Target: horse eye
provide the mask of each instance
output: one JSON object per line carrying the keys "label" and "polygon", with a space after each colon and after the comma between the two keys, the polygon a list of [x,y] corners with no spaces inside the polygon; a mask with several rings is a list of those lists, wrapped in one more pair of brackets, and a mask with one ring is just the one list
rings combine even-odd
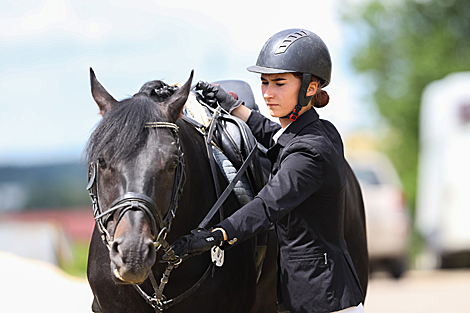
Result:
{"label": "horse eye", "polygon": [[106,162],[104,158],[100,157],[98,159],[99,164],[101,168],[106,168]]}
{"label": "horse eye", "polygon": [[176,159],[174,159],[171,163],[169,167],[170,170],[172,171],[176,170],[176,169],[178,165],[178,160]]}

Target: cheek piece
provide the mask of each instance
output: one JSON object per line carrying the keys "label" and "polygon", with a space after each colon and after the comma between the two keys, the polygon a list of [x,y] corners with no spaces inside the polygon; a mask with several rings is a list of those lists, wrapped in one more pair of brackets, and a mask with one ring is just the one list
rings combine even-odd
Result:
{"label": "cheek piece", "polygon": [[295,121],[298,117],[298,115],[301,110],[304,106],[307,106],[313,96],[309,96],[307,97],[306,95],[309,85],[311,81],[311,74],[307,73],[303,73],[302,82],[299,92],[298,97],[298,104],[295,106],[293,111],[287,115],[280,118],[288,118],[293,121]]}

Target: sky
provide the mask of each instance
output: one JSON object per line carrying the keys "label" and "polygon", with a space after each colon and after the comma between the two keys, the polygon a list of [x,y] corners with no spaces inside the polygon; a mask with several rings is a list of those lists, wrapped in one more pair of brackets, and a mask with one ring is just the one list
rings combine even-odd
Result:
{"label": "sky", "polygon": [[266,40],[278,31],[290,28],[305,28],[318,34],[329,48],[333,64],[332,82],[326,89],[330,96],[329,106],[319,110],[320,116],[333,122],[344,136],[371,124],[374,114],[363,102],[357,78],[349,64],[349,51],[345,43],[351,39],[340,19],[337,0],[323,1],[310,0],[306,1],[254,1],[238,0],[231,5],[220,1],[116,0],[108,1],[86,0],[1,0],[0,8],[0,165],[22,165],[63,162],[79,160],[83,149],[94,127],[99,121],[98,109],[91,96],[89,81],[89,68],[93,67],[98,79],[118,101],[136,93],[147,80],[160,79],[168,83],[184,83],[193,68],[195,72],[194,81],[213,81],[225,79],[239,79],[250,83],[262,113],[267,113],[260,90],[259,75],[247,71],[246,67],[254,65],[259,52]]}

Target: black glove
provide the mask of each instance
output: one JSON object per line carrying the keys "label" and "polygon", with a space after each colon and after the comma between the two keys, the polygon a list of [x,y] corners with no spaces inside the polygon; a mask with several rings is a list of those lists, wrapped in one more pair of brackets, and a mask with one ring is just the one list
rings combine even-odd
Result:
{"label": "black glove", "polygon": [[[212,232],[201,228],[198,229],[192,230],[190,235],[183,236],[179,238],[175,241],[171,247],[176,255],[180,257],[191,256],[197,255],[209,250],[214,246],[220,246],[224,240],[224,236],[221,230],[217,230]],[[164,261],[169,257],[165,254],[163,257]]]}
{"label": "black glove", "polygon": [[242,101],[235,99],[232,95],[228,93],[221,87],[217,85],[213,85],[203,81],[199,81],[194,89],[201,90],[203,97],[203,101],[209,105],[214,108],[216,107],[218,102],[221,107],[225,110],[230,113],[244,103]]}

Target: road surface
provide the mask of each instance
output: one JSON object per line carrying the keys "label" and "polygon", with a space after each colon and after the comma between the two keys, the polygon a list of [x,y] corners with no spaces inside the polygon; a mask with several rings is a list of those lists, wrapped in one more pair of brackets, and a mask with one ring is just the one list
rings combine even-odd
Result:
{"label": "road surface", "polygon": [[400,280],[395,280],[384,275],[377,275],[371,279],[365,304],[365,313],[444,313],[470,313],[470,269],[465,270],[427,271],[409,271]]}

